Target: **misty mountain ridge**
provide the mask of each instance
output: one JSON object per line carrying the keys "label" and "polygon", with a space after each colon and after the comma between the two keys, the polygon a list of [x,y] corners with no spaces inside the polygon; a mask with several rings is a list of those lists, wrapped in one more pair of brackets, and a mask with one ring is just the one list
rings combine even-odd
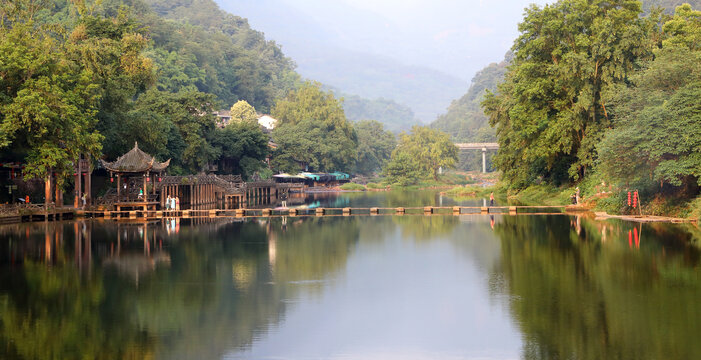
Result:
{"label": "misty mountain ridge", "polygon": [[[324,11],[335,11],[333,16],[327,17],[313,16],[279,0],[241,1],[234,3],[218,0],[222,7],[238,15],[245,17],[259,29],[270,35],[297,64],[297,70],[303,77],[318,81],[338,89],[345,94],[352,94],[369,99],[383,98],[390,99],[410,108],[421,121],[428,122],[434,119],[445,110],[452,100],[463,94],[468,87],[468,82],[456,76],[425,66],[411,66],[400,60],[401,56],[392,57],[374,53],[372,48],[379,46],[372,38],[392,39],[386,42],[385,51],[391,53],[400,53],[400,42],[411,42],[415,39],[401,39],[401,34],[397,33],[390,21],[379,15],[333,3],[340,8],[330,7]],[[363,19],[363,26],[350,36],[327,23],[336,20],[344,22],[347,29],[357,19]],[[431,55],[432,51],[415,47],[415,52]],[[341,10],[348,13],[339,15]]]}

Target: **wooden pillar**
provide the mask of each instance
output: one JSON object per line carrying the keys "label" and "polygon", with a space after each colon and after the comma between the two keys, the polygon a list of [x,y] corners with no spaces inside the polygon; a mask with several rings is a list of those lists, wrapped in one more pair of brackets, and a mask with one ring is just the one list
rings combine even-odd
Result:
{"label": "wooden pillar", "polygon": [[55,195],[56,203],[57,207],[61,207],[63,206],[63,202],[62,200],[63,198],[61,188],[58,186],[56,185],[54,186],[55,190]]}
{"label": "wooden pillar", "polygon": [[78,157],[76,169],[75,184],[75,190],[74,207],[77,208],[81,206],[82,205],[81,198],[82,193],[81,178],[82,171],[81,166],[81,161]]}
{"label": "wooden pillar", "polygon": [[117,202],[119,202],[119,196],[122,190],[122,185],[120,181],[121,177],[118,173],[117,176]]}
{"label": "wooden pillar", "polygon": [[143,175],[143,196],[142,201],[146,202],[148,197],[147,185],[147,181],[148,173]]}
{"label": "wooden pillar", "polygon": [[[52,175],[49,171],[49,173],[45,179],[45,205],[48,210],[48,206],[52,201]],[[48,216],[47,214],[47,218],[48,220]]]}
{"label": "wooden pillar", "polygon": [[89,205],[91,204],[91,174],[89,170],[90,169],[84,169],[85,173],[84,178],[84,182],[85,186],[83,191],[85,192],[86,196],[86,204]]}

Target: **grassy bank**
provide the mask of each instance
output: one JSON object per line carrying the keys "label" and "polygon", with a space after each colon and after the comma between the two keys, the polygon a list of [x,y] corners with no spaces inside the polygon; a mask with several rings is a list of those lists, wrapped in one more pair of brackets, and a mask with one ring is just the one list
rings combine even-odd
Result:
{"label": "grassy bank", "polygon": [[[662,194],[641,194],[642,209],[629,207],[627,203],[627,191],[598,185],[592,186],[585,181],[580,184],[581,200],[584,206],[594,211],[600,211],[615,215],[638,214],[697,219],[701,221],[701,197],[690,199],[679,197],[666,197]],[[559,187],[544,185],[534,185],[519,191],[507,191],[508,202],[520,205],[571,205],[571,195],[575,193],[575,187]],[[495,193],[501,193],[501,187],[494,187]]]}

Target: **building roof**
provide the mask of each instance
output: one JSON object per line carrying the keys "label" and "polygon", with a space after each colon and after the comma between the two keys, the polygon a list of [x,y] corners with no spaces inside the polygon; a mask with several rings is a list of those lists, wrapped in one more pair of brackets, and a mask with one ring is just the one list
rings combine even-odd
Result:
{"label": "building roof", "polygon": [[262,115],[257,119],[259,125],[267,129],[268,130],[273,130],[278,122],[278,120],[268,115]]}
{"label": "building roof", "polygon": [[103,166],[109,171],[121,173],[139,173],[151,171],[154,172],[163,172],[169,165],[170,159],[165,162],[157,162],[155,158],[144,152],[138,148],[138,143],[135,142],[134,148],[113,162],[107,162],[103,160],[100,160]]}

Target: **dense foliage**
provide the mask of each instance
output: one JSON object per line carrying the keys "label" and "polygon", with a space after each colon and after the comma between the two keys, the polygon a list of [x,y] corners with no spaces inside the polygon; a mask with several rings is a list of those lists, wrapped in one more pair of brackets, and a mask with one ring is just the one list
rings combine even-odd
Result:
{"label": "dense foliage", "polygon": [[[267,139],[263,148],[263,134],[249,126],[244,129],[217,129],[212,111],[223,105],[228,107],[242,99],[267,112],[275,101],[297,85],[299,80],[291,62],[274,42],[266,41],[262,34],[251,29],[244,19],[223,13],[212,0],[156,1],[132,0],[77,1],[49,0],[37,1],[20,0],[1,3],[0,68],[2,87],[0,98],[0,160],[26,163],[25,177],[42,177],[55,172],[60,183],[73,172],[72,163],[82,155],[113,159],[130,149],[137,140],[141,147],[161,160],[172,159],[170,170],[175,173],[202,171],[218,161],[235,165],[221,168],[248,173],[255,170],[267,154]],[[241,114],[250,120],[256,114],[252,107]],[[232,146],[234,140],[245,144]]]}
{"label": "dense foliage", "polygon": [[333,93],[323,91],[320,84],[307,82],[298,89],[291,91],[286,98],[278,101],[271,114],[280,122],[273,131],[273,139],[278,146],[274,154],[273,165],[277,170],[294,172],[304,169],[319,171],[349,171],[353,169],[357,156],[357,135],[351,124],[346,118],[340,101],[334,97]]}
{"label": "dense foliage", "polygon": [[372,120],[364,120],[354,124],[358,139],[358,157],[355,171],[361,174],[370,175],[381,169],[383,165],[390,157],[397,144],[396,136],[391,131],[386,131],[380,122]]}
{"label": "dense foliage", "polygon": [[446,169],[454,167],[458,156],[458,149],[451,141],[448,135],[437,130],[419,126],[414,126],[410,134],[401,133],[397,147],[392,153],[390,160],[382,170],[390,183],[405,185],[416,184],[419,180],[431,178],[437,180],[440,168]]}
{"label": "dense foliage", "polygon": [[142,0],[154,9],[148,16],[140,16],[151,33],[155,44],[155,48],[160,50],[157,63],[163,72],[173,72],[178,74],[177,80],[194,83],[200,91],[213,94],[228,107],[240,100],[245,100],[261,112],[269,112],[276,99],[282,97],[299,82],[299,77],[293,70],[293,63],[274,42],[265,40],[263,34],[250,28],[246,19],[223,12],[213,0]]}
{"label": "dense foliage", "polygon": [[670,37],[664,40],[662,48],[655,52],[655,59],[647,64],[645,68],[632,79],[631,86],[625,87],[617,94],[614,111],[618,119],[616,128],[608,131],[599,147],[601,169],[610,179],[630,185],[659,182],[661,187],[666,183],[675,186],[682,186],[691,196],[698,192],[698,183],[701,178],[701,74],[701,11],[694,11],[688,4],[678,8],[674,17],[665,23],[662,30]]}
{"label": "dense foliage", "polygon": [[614,120],[609,111],[613,95],[618,87],[625,84],[637,68],[640,61],[651,57],[655,38],[649,35],[657,22],[652,18],[640,18],[641,5],[638,1],[628,0],[605,1],[563,0],[541,8],[534,5],[527,9],[524,21],[519,26],[521,33],[513,48],[514,59],[504,82],[499,85],[497,94],[489,93],[483,103],[491,124],[496,127],[500,149],[494,161],[512,187],[522,187],[540,180],[556,184],[580,179],[594,166],[596,158],[595,146],[601,140],[604,130],[612,126]]}

